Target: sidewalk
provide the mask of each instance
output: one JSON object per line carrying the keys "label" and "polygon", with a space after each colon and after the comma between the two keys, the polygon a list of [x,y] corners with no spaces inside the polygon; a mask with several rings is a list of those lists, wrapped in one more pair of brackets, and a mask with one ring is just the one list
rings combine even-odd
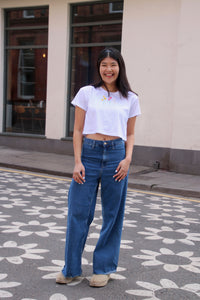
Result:
{"label": "sidewalk", "polygon": [[[142,190],[147,190],[153,192],[157,192],[180,195],[182,196],[200,198],[200,176],[175,173],[161,170],[154,170],[148,167],[131,165],[129,179],[129,187]],[[72,176],[73,167],[74,163],[73,156],[39,152],[33,151],[26,151],[17,149],[13,149],[2,146],[0,146],[0,166],[5,167],[30,171],[34,171],[49,174],[70,177]]]}

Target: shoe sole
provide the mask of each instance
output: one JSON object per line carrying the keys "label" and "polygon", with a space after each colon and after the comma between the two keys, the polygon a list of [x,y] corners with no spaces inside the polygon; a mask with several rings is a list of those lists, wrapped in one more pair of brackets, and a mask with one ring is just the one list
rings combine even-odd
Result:
{"label": "shoe sole", "polygon": [[103,287],[107,285],[110,278],[110,276],[106,281],[99,283],[92,282],[94,283],[91,282],[90,285],[89,283],[90,287]]}
{"label": "shoe sole", "polygon": [[70,281],[65,282],[67,281],[59,281],[59,280],[55,282],[58,284],[68,284],[72,282],[72,280]]}

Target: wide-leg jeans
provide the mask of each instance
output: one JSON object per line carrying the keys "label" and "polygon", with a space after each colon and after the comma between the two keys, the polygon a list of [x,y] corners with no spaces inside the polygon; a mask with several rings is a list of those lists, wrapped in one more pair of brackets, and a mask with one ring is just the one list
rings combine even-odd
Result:
{"label": "wide-leg jeans", "polygon": [[81,260],[90,225],[93,219],[95,210],[96,200],[99,184],[101,182],[101,193],[102,215],[103,222],[100,234],[93,256],[93,274],[108,274],[116,271],[118,263],[121,237],[123,222],[128,177],[120,181],[116,181],[113,177],[119,162],[125,158],[125,143],[122,139],[118,139],[106,141],[100,141],[84,138],[82,150],[82,162],[85,168],[85,184],[78,184],[72,179],[68,195],[68,213],[66,239],[65,254],[65,265],[62,271],[65,277],[71,277],[80,276],[82,272],[81,265]]}

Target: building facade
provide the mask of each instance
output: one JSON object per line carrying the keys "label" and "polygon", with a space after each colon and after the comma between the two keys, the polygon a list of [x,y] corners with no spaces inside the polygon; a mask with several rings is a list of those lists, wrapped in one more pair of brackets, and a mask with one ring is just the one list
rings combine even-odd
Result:
{"label": "building facade", "polygon": [[113,1],[101,0],[97,1],[53,0],[0,0],[0,139],[0,145],[12,147],[73,155],[72,142],[74,115],[74,109],[70,102],[80,87],[95,81],[96,75],[96,59],[99,51],[106,46],[112,46],[122,51],[126,64],[128,77],[133,90],[139,94],[142,112],[136,123],[136,143],[133,156],[133,163],[149,166],[159,166],[164,169],[193,174],[200,174],[200,87],[199,83],[200,63],[200,37],[198,33],[200,4],[200,0],[135,0]]}

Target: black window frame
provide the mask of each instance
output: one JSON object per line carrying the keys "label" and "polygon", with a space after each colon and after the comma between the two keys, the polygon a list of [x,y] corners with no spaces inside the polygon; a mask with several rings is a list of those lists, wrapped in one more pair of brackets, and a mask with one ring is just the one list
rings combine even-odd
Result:
{"label": "black window frame", "polygon": [[[47,25],[31,26],[25,26],[12,28],[12,27],[7,26],[7,19],[6,14],[11,11],[23,11],[23,18],[26,19],[32,19],[36,17],[34,16],[29,16],[27,17],[24,13],[28,11],[32,11],[38,9],[48,9],[48,13],[49,11],[49,5],[38,5],[34,6],[29,6],[5,8],[3,12],[4,12],[4,48],[3,52],[4,58],[4,65],[3,86],[4,86],[3,93],[3,109],[2,126],[2,130],[3,134],[10,135],[10,134],[15,135],[21,135],[36,136],[39,134],[34,134],[28,133],[28,134],[13,132],[6,131],[6,123],[7,119],[6,115],[7,103],[7,70],[8,56],[8,52],[9,50],[18,49],[29,49],[30,47],[33,49],[48,49],[48,42],[47,45],[37,45],[15,46],[8,46],[7,43],[8,36],[7,32],[10,30],[17,30],[22,29],[26,30],[33,29],[45,29],[49,30],[49,21]],[[49,20],[49,16],[48,15],[48,20]],[[45,134],[43,135],[41,136],[45,136]]]}

